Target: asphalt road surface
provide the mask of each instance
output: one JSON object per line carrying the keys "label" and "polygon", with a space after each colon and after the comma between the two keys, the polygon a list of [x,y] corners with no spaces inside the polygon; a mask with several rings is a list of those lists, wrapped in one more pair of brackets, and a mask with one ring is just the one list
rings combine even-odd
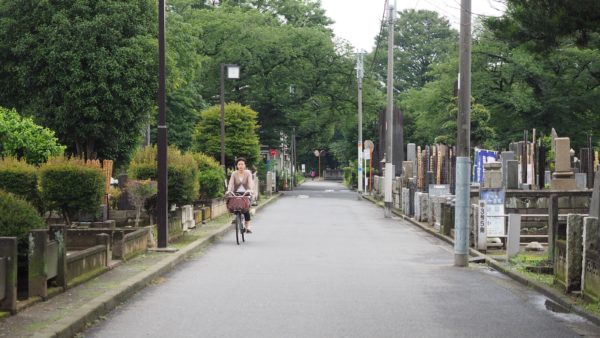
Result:
{"label": "asphalt road surface", "polygon": [[86,337],[545,337],[600,336],[600,329],[579,316],[547,310],[547,298],[518,284],[487,267],[475,265],[468,268],[453,267],[453,247],[399,219],[384,219],[382,209],[366,201],[357,200],[356,193],[348,191],[339,183],[309,181],[293,192],[286,192],[279,200],[263,209],[254,217],[254,233],[247,236],[247,242],[237,246],[233,231],[201,254],[180,266],[115,310],[103,321],[82,334]]}

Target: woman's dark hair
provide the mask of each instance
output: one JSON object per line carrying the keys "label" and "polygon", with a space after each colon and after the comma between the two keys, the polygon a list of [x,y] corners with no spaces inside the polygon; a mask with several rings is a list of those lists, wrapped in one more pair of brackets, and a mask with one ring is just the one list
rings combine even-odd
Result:
{"label": "woman's dark hair", "polygon": [[242,161],[246,164],[247,164],[247,162],[245,158],[241,157],[240,157],[238,158],[237,158],[235,162],[235,163],[236,168],[238,164],[241,160]]}

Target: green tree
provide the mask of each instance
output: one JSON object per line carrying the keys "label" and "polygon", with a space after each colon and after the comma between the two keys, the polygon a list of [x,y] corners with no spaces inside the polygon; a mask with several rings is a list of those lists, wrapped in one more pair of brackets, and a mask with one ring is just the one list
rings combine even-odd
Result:
{"label": "green tree", "polygon": [[547,51],[559,48],[564,44],[565,40],[571,41],[581,48],[598,46],[600,29],[600,3],[596,0],[564,1],[530,0],[507,0],[506,14],[501,17],[487,19],[487,23],[501,40],[510,41],[514,46],[524,44],[537,51]]}
{"label": "green tree", "polygon": [[[225,158],[227,166],[233,166],[236,157],[244,157],[247,161],[247,165],[250,166],[257,163],[260,155],[259,138],[257,133],[258,129],[257,121],[258,113],[249,108],[236,103],[229,103],[225,105]],[[220,144],[220,106],[214,106],[204,110],[201,114],[201,118],[195,130],[194,141],[194,149],[207,154],[215,158],[220,158],[221,151]]]}
{"label": "green tree", "polygon": [[89,158],[109,158],[121,162],[127,159],[136,144],[140,139],[141,131],[155,102],[157,83],[156,79],[157,59],[156,21],[157,13],[156,2],[151,0],[125,1],[103,0],[30,1],[14,1],[2,0],[0,6],[0,104],[16,108],[26,116],[33,116],[43,125],[55,130],[61,143],[67,144],[69,152]]}
{"label": "green tree", "polygon": [[[449,21],[433,11],[407,9],[400,12],[395,27],[394,72],[394,86],[398,91],[403,92],[411,88],[420,88],[433,79],[429,74],[430,66],[441,61],[451,52],[456,51],[457,47],[458,32],[451,27]],[[380,78],[387,79],[387,54],[384,47],[374,58]],[[377,39],[379,46],[386,46],[387,36],[386,29]]]}
{"label": "green tree", "polygon": [[58,156],[63,154],[65,147],[57,143],[54,131],[35,124],[31,118],[22,118],[15,109],[10,110],[0,107],[0,157],[14,157],[25,160],[31,164],[40,164],[46,161],[50,156]]}
{"label": "green tree", "polygon": [[513,139],[524,129],[536,128],[547,135],[554,126],[561,135],[570,135],[575,148],[586,144],[586,132],[600,128],[600,116],[594,112],[600,109],[600,31],[599,21],[600,5],[597,1],[584,1],[579,3],[531,1],[527,2],[510,0],[504,17],[485,20],[485,26],[488,30],[484,42],[495,47],[485,53],[487,65],[483,80],[492,85],[487,89],[482,88],[481,102],[492,110],[492,123],[498,125],[499,135],[507,139]]}

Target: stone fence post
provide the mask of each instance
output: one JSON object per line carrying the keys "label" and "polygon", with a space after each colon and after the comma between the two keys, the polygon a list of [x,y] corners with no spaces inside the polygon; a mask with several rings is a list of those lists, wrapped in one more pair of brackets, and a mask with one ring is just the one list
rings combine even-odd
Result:
{"label": "stone fence post", "polygon": [[578,214],[568,214],[567,223],[567,236],[566,259],[567,268],[566,269],[566,292],[569,292],[581,289],[582,265],[583,243],[583,216]]}
{"label": "stone fence post", "polygon": [[28,297],[41,297],[42,299],[46,299],[48,294],[47,289],[47,280],[45,256],[46,255],[48,240],[48,232],[44,229],[36,229],[30,231],[29,240],[28,265]]}
{"label": "stone fence post", "polygon": [[17,239],[14,237],[0,237],[0,278],[3,280],[0,280],[0,299],[0,310],[5,311],[9,311],[13,314],[16,313],[17,291]]}
{"label": "stone fence post", "polygon": [[67,237],[67,231],[65,225],[50,225],[50,233],[51,239],[57,241],[58,247],[58,253],[57,270],[56,283],[65,290],[67,287],[67,262],[66,255],[67,251],[66,247]]}

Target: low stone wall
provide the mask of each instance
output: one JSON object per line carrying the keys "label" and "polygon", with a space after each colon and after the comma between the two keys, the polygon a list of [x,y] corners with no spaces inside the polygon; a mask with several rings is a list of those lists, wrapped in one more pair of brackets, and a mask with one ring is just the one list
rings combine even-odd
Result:
{"label": "low stone wall", "polygon": [[76,278],[86,274],[90,274],[104,270],[108,265],[110,259],[109,255],[109,251],[105,245],[97,245],[87,249],[75,252],[67,256],[67,279],[68,283],[72,283]]}
{"label": "low stone wall", "polygon": [[523,214],[547,214],[548,210],[549,200],[552,195],[558,195],[558,204],[559,214],[567,214],[571,213],[578,214],[587,214],[589,209],[592,192],[591,190],[573,191],[541,190],[506,190],[505,205],[505,210],[506,214],[514,213]]}
{"label": "low stone wall", "polygon": [[226,204],[226,200],[223,198],[219,198],[217,199],[213,199],[211,205],[211,219],[214,218],[218,217],[224,214],[228,213],[227,207]]}
{"label": "low stone wall", "polygon": [[331,180],[342,181],[343,179],[343,170],[335,169],[325,169],[323,172],[323,179],[326,180]]}
{"label": "low stone wall", "polygon": [[118,259],[127,260],[139,254],[146,252],[148,245],[148,238],[150,230],[150,227],[145,227],[132,232],[127,234],[123,236],[122,240],[114,244],[113,249],[113,258]]}
{"label": "low stone wall", "polygon": [[98,228],[96,229],[89,228],[79,229],[76,228],[67,230],[66,247],[68,251],[80,251],[97,245],[97,235],[102,234],[108,234],[112,245],[117,241],[121,240],[127,233],[136,231],[138,228],[125,228],[103,229]]}
{"label": "low stone wall", "polygon": [[[136,216],[136,210],[110,210],[110,218],[114,220],[118,226],[134,225]],[[149,224],[149,217],[146,212],[142,212],[140,216],[140,224]]]}

